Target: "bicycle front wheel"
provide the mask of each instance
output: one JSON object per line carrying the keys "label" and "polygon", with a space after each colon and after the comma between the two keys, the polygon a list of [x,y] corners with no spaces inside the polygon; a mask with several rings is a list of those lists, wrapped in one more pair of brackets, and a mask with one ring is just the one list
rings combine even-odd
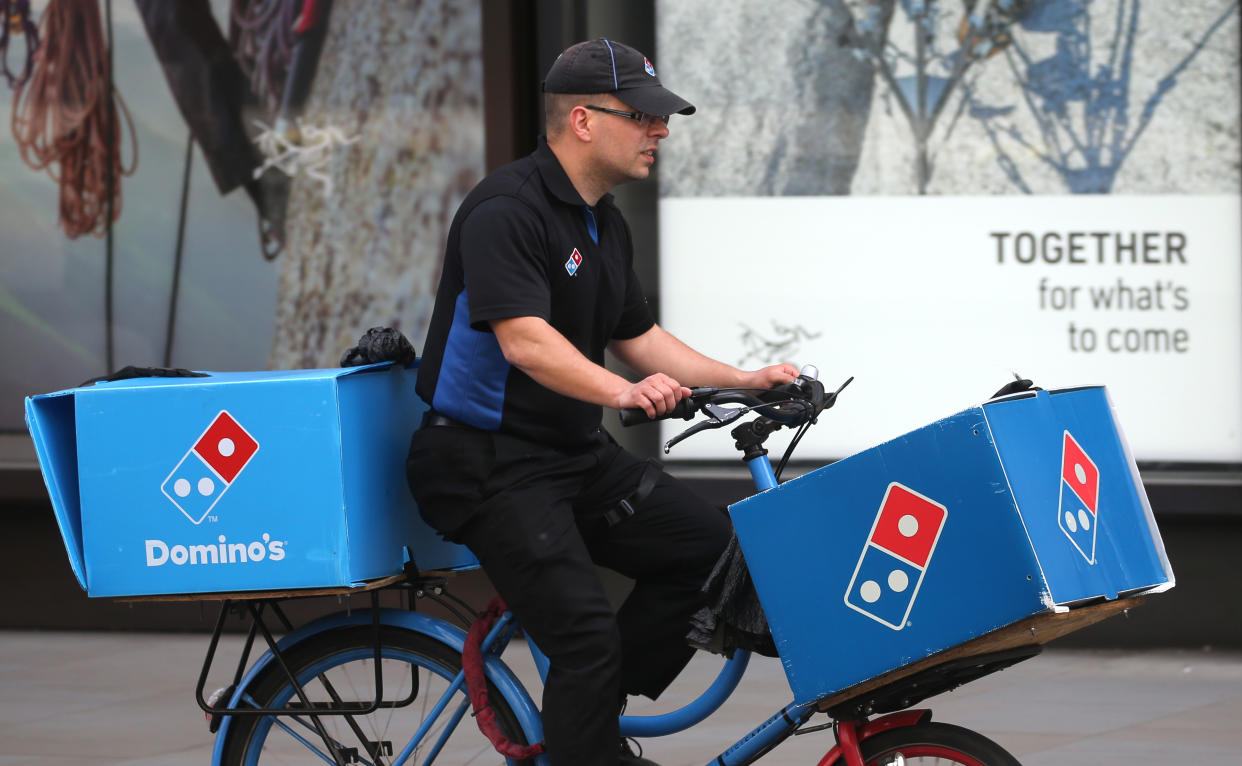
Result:
{"label": "bicycle front wheel", "polygon": [[[861,749],[865,766],[1022,766],[1019,762],[999,745],[986,737],[971,730],[949,724],[930,722],[907,727],[902,727],[879,734],[862,742]],[[845,762],[841,759],[837,759],[838,766]]]}
{"label": "bicycle front wheel", "polygon": [[[384,626],[381,630],[381,662],[383,703],[369,715],[311,715],[316,708],[370,705],[375,699],[374,627],[362,626],[330,630],[297,644],[283,655],[310,702],[309,710],[277,663],[270,663],[252,682],[243,703],[253,707],[290,709],[292,716],[233,716],[223,750],[225,764],[241,766],[318,763],[355,763],[367,766],[388,766],[403,758],[405,763],[450,766],[515,763],[498,754],[475,724],[464,685],[453,691],[449,687],[461,668],[461,654],[440,641],[406,629]],[[503,733],[517,744],[527,744],[513,711],[498,690],[488,683],[489,700]]]}

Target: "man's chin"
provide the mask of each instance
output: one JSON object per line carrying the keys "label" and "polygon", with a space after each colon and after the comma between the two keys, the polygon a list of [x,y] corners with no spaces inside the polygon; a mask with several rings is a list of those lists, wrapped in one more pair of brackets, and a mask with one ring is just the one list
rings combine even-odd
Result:
{"label": "man's chin", "polygon": [[650,176],[651,170],[651,166],[641,166],[634,169],[631,173],[627,181],[632,181],[645,180]]}

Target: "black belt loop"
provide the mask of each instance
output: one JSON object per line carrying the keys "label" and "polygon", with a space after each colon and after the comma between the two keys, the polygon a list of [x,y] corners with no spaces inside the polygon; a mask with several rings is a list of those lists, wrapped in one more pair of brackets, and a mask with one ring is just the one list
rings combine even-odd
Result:
{"label": "black belt loop", "polygon": [[617,507],[609,510],[602,516],[610,528],[621,523],[634,515],[637,507],[651,494],[658,482],[662,471],[662,466],[658,462],[649,459],[645,463],[639,482],[633,493],[619,501]]}

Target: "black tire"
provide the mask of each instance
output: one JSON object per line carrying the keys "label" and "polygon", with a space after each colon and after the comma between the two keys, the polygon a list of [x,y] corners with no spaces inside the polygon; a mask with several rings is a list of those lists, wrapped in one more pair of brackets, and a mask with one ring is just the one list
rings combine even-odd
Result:
{"label": "black tire", "polygon": [[[381,633],[384,700],[407,700],[417,680],[417,689],[408,705],[383,705],[370,715],[324,715],[314,716],[338,745],[354,749],[358,764],[389,764],[403,749],[461,669],[461,655],[445,643],[407,629],[385,626]],[[330,702],[333,693],[348,701],[370,702],[374,700],[374,629],[370,625],[335,629],[308,638],[285,652],[285,659],[312,702]],[[328,748],[314,727],[312,716],[233,716],[223,748],[223,763],[238,766],[320,763]],[[454,696],[408,762],[421,764],[445,728],[453,727],[434,764],[515,764],[497,753],[477,727],[468,707],[454,723],[453,716],[467,700],[464,688]],[[253,705],[263,707],[301,707],[289,681],[276,663],[271,664],[255,678],[248,691]],[[504,734],[517,744],[527,744],[510,706],[489,681],[489,701]],[[364,741],[387,743],[393,752],[373,757]],[[307,742],[301,742],[280,726],[291,726]]]}
{"label": "black tire", "polygon": [[[949,724],[929,722],[906,727],[900,727],[877,735],[862,742],[861,749],[865,766],[888,766],[896,754],[902,754],[907,766],[1022,766],[1018,761],[998,744],[977,732]],[[836,766],[843,766],[844,760],[838,759]]]}

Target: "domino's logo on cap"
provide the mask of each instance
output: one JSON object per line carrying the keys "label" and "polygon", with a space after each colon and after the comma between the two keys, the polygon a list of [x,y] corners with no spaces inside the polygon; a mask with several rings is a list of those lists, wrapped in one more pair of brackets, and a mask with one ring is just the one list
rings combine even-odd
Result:
{"label": "domino's logo on cap", "polygon": [[1098,509],[1100,481],[1099,469],[1076,439],[1066,430],[1063,435],[1060,490],[1058,509],[1058,526],[1090,566],[1096,564],[1095,549],[1098,526]]}
{"label": "domino's logo on cap", "polygon": [[204,520],[259,449],[259,443],[227,412],[222,409],[176,465],[161,486],[161,492],[196,526]]}
{"label": "domino's logo on cap", "polygon": [[645,72],[650,76],[655,77],[656,73],[653,66],[649,60],[645,56],[643,60],[644,68]]}
{"label": "domino's logo on cap", "polygon": [[947,518],[947,507],[900,483],[894,482],[888,486],[846,592],[845,603],[850,608],[894,630],[902,630],[906,625]]}

